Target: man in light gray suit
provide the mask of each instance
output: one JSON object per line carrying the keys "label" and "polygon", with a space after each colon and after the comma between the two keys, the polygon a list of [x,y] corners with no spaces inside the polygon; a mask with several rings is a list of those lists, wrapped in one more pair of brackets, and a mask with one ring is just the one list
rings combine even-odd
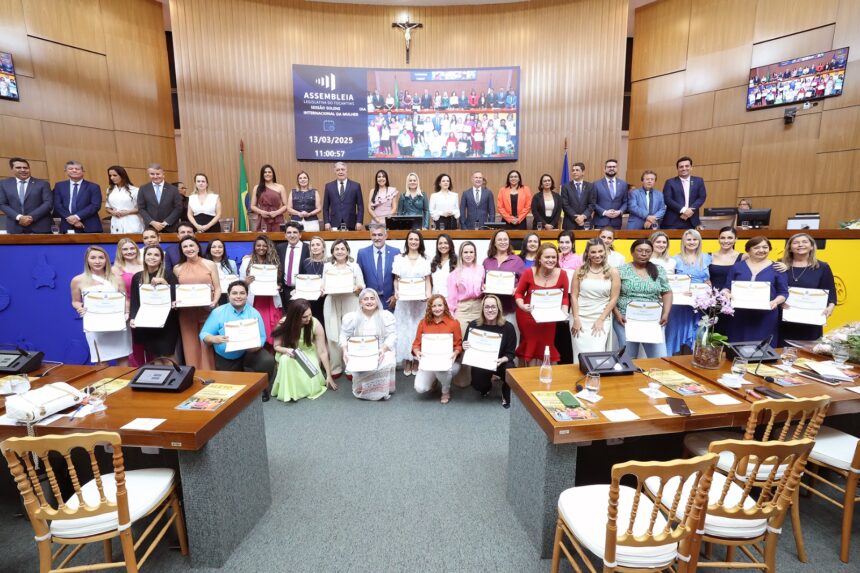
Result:
{"label": "man in light gray suit", "polygon": [[15,176],[0,181],[0,208],[6,215],[6,229],[9,234],[51,233],[51,213],[53,201],[53,196],[48,182],[30,177],[30,164],[26,159],[15,157],[10,159],[9,164]]}
{"label": "man in light gray suit", "polygon": [[462,192],[460,207],[460,222],[463,230],[471,230],[482,227],[486,222],[495,222],[495,200],[492,191],[483,187],[484,178],[482,172],[478,171],[473,174],[473,187]]}
{"label": "man in light gray suit", "polygon": [[177,188],[164,180],[164,171],[160,164],[150,164],[146,170],[151,182],[140,187],[137,200],[140,216],[142,217],[145,227],[151,227],[160,232],[176,232],[178,223],[182,214],[182,197]]}

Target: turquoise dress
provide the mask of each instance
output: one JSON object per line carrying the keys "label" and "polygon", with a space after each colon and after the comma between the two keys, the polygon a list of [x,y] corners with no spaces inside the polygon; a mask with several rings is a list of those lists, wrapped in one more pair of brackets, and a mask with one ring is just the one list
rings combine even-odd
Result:
{"label": "turquoise dress", "polygon": [[[699,318],[702,317],[690,306],[672,305],[665,333],[667,350],[668,355],[673,355],[679,352],[682,346],[686,345],[692,349]],[[673,257],[676,264],[675,269],[675,275],[687,275],[691,277],[691,283],[696,284],[704,283],[710,279],[709,267],[712,257],[708,254],[702,254],[703,259],[701,267],[685,262],[679,254]]]}
{"label": "turquoise dress", "polygon": [[[313,342],[309,345],[304,344],[301,337],[297,346],[317,368],[317,374],[313,377],[308,377],[306,373],[297,360],[284,354],[278,355],[277,361],[278,367],[271,395],[282,401],[296,401],[303,398],[315,399],[326,392],[326,381]],[[318,322],[314,317],[313,322],[313,328],[316,329]]]}

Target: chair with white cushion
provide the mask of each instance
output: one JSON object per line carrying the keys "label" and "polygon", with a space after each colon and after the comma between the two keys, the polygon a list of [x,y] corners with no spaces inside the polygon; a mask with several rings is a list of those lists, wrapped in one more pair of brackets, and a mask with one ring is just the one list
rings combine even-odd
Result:
{"label": "chair with white cushion", "polygon": [[[610,485],[592,485],[569,488],[560,495],[558,503],[558,517],[553,552],[551,571],[557,573],[562,551],[570,564],[578,573],[582,572],[568,545],[576,551],[580,560],[591,573],[596,573],[584,548],[604,562],[603,572],[626,570],[645,571],[661,571],[679,561],[678,570],[685,571],[693,542],[693,537],[703,509],[717,459],[715,454],[707,454],[696,458],[663,462],[641,462],[631,461],[613,466]],[[653,502],[643,492],[644,484],[649,478],[663,484],[673,480],[689,482],[696,492],[692,502],[685,499],[682,503],[680,492],[669,504],[671,511],[680,517],[677,525],[666,519]],[[620,483],[625,476],[633,476],[638,482],[634,489]]]}
{"label": "chair with white cushion", "polygon": [[[186,533],[172,469],[150,469],[125,471],[119,433],[95,432],[55,436],[10,438],[0,445],[23,500],[38,546],[41,573],[65,571],[88,571],[112,568],[124,568],[131,573],[136,573],[171,526],[175,527],[182,554],[188,555]],[[103,542],[104,562],[96,565],[67,566],[87,543]],[[64,499],[58,483],[61,468],[54,468],[51,461],[58,458],[51,453],[59,454],[64,459],[73,494]],[[96,446],[106,444],[113,447],[112,461],[114,473],[102,474],[95,453]],[[73,458],[74,450],[82,450],[88,455],[82,469],[92,473],[93,479],[82,485]],[[155,514],[137,541],[132,534],[131,528],[139,519]],[[119,537],[124,560],[113,562],[111,539]],[[136,551],[163,521],[141,558],[136,557]],[[40,465],[44,468],[45,480],[51,491],[45,491],[38,472]],[[61,547],[52,553],[55,542]],[[63,559],[55,568],[55,561]],[[65,555],[70,546],[75,546]]]}
{"label": "chair with white cushion", "polygon": [[[764,442],[771,441],[784,441],[805,438],[815,439],[830,403],[830,396],[823,395],[818,397],[797,399],[765,399],[756,401],[752,405],[743,436],[731,430],[720,430],[697,432],[686,435],[684,439],[684,450],[692,455],[701,455],[709,450],[709,445],[715,441],[730,439],[756,440]],[[798,504],[793,502],[791,513],[793,531],[799,560],[803,562],[807,561]],[[717,472],[728,474],[732,459],[723,454],[717,465]],[[760,473],[754,476],[755,485],[761,485],[771,470],[765,465],[760,468]],[[742,480],[749,479],[745,473],[738,473],[736,479]],[[780,467],[777,478],[785,468]],[[795,490],[795,502],[799,491]]]}
{"label": "chair with white cushion", "polygon": [[[841,508],[843,512],[842,523],[840,559],[848,564],[854,508],[856,502],[860,501],[857,491],[860,478],[860,438],[830,427],[824,426],[819,430],[814,447],[809,457],[806,472],[810,479],[808,485],[801,481],[801,487]],[[841,493],[841,498],[832,497],[817,487],[818,481]],[[829,479],[834,479],[831,473],[825,478],[822,474],[821,469],[829,470],[844,480],[844,487]]]}
{"label": "chair with white cushion", "polygon": [[[725,440],[711,443],[709,452],[731,460],[728,474],[714,473],[708,494],[708,505],[702,516],[690,555],[690,569],[703,568],[761,569],[769,573],[776,573],[776,547],[783,523],[813,444],[811,439],[806,439],[762,442],[751,440]],[[688,503],[695,484],[689,481],[674,480],[666,484],[646,480],[647,491],[675,520],[685,518],[677,511],[679,493],[683,504]],[[721,562],[699,562],[699,546],[702,542],[726,546],[726,560]],[[760,482],[736,479],[738,475],[760,475],[764,467],[770,468],[766,478]],[[741,562],[733,560],[736,547],[750,560]]]}

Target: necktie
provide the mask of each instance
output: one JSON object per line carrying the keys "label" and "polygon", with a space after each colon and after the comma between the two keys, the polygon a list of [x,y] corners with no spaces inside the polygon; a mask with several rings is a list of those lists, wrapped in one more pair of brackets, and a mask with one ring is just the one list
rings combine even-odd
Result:
{"label": "necktie", "polygon": [[155,185],[155,192],[157,203],[159,203],[160,204],[162,192],[162,188],[161,185]]}
{"label": "necktie", "polygon": [[295,247],[295,245],[290,245],[290,251],[288,261],[287,274],[286,281],[288,286],[292,286],[293,280],[292,270],[293,266]]}
{"label": "necktie", "polygon": [[480,188],[476,188],[478,189],[475,189],[475,200],[477,206],[480,202]]}
{"label": "necktie", "polygon": [[615,180],[610,178],[609,182],[610,190],[610,195],[612,199],[614,199],[616,194],[615,184]]}
{"label": "necktie", "polygon": [[575,185],[577,193],[577,196],[580,196],[582,191],[581,184],[581,182],[576,182]]}
{"label": "necktie", "polygon": [[70,213],[74,214],[76,210],[76,203],[79,183],[74,183],[70,202]]}
{"label": "necktie", "polygon": [[25,193],[26,195],[26,182],[19,179],[19,189],[18,193],[22,211],[23,212]]}
{"label": "necktie", "polygon": [[342,180],[339,185],[339,195],[342,199],[344,192],[344,183]]}
{"label": "necktie", "polygon": [[383,282],[383,274],[382,253],[382,249],[377,250],[376,270],[377,286],[381,289]]}
{"label": "necktie", "polygon": [[646,200],[646,212],[651,215],[650,210],[650,192],[646,190],[645,194]]}

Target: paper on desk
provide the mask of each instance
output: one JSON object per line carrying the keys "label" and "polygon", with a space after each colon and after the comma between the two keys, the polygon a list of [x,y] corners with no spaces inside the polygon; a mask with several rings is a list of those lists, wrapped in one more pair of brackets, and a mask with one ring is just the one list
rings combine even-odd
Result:
{"label": "paper on desk", "polygon": [[595,395],[589,392],[586,388],[576,394],[575,397],[582,400],[595,404],[604,398],[600,395]]}
{"label": "paper on desk", "polygon": [[629,409],[623,408],[624,409],[608,410],[602,410],[601,413],[608,419],[613,422],[631,421],[640,419],[641,418]]}
{"label": "paper on desk", "polygon": [[713,394],[711,395],[707,395],[701,396],[706,400],[713,404],[718,406],[738,404],[741,402],[726,394]]}
{"label": "paper on desk", "polygon": [[167,419],[147,418],[136,418],[119,429],[132,430],[138,430],[151,431],[157,427]]}
{"label": "paper on desk", "polygon": [[2,415],[0,418],[0,426],[14,426],[19,424],[18,420],[12,418],[6,415]]}
{"label": "paper on desk", "polygon": [[852,387],[845,387],[845,389],[855,393],[860,394],[860,386],[856,386]]}
{"label": "paper on desk", "polygon": [[641,388],[638,390],[650,398],[667,398],[670,396],[658,389],[646,388]]}

